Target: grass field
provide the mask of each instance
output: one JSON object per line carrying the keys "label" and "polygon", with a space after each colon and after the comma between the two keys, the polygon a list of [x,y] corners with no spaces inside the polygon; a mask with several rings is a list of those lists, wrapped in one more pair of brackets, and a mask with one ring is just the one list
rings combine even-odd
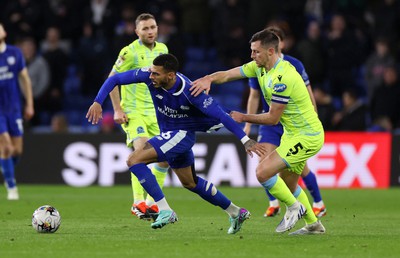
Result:
{"label": "grass field", "polygon": [[[262,216],[267,204],[265,195],[260,188],[238,188],[220,187],[220,189],[237,204],[252,211],[252,217],[235,236],[226,234],[229,225],[227,213],[203,201],[191,192],[181,188],[166,188],[165,192],[170,204],[178,214],[179,222],[157,230],[150,229],[150,222],[141,221],[130,214],[131,191],[129,186],[74,188],[63,186],[43,186],[19,185],[21,201],[5,201],[5,188],[0,189],[0,258],[41,257],[163,257],[281,257],[400,257],[400,189],[380,190],[323,190],[322,194],[328,207],[328,215],[321,219],[327,230],[327,234],[320,236],[288,236],[287,233],[279,234],[274,231],[282,216],[267,219]],[[60,228],[55,234],[39,234],[31,227],[31,217],[34,210],[44,204],[54,205],[60,212],[63,220]],[[299,221],[296,228],[303,226],[303,221]]]}

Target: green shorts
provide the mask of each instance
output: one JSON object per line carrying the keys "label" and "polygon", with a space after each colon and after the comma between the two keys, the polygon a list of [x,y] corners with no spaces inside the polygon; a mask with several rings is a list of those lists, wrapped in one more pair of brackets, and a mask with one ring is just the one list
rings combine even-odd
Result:
{"label": "green shorts", "polygon": [[300,175],[303,170],[307,160],[311,157],[317,154],[322,147],[324,142],[324,133],[320,133],[319,135],[311,136],[302,135],[288,136],[285,134],[282,136],[280,146],[276,150],[279,155],[287,165],[288,170]]}
{"label": "green shorts", "polygon": [[156,116],[136,116],[132,115],[128,117],[128,122],[121,125],[126,134],[126,144],[128,147],[132,147],[133,141],[138,138],[141,137],[151,138],[155,136],[160,134],[160,132]]}

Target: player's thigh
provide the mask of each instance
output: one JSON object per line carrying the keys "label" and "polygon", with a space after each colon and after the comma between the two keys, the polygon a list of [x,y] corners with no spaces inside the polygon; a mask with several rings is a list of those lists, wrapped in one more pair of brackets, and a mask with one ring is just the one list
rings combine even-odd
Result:
{"label": "player's thigh", "polygon": [[275,175],[280,171],[285,168],[286,168],[286,165],[276,151],[273,151],[258,164],[256,171],[256,176],[259,182],[264,182],[266,181]]}
{"label": "player's thigh", "polygon": [[263,155],[258,159],[261,161],[273,152],[278,147],[275,145],[270,143],[264,142],[259,144],[262,145],[264,147],[265,151],[264,155]]}

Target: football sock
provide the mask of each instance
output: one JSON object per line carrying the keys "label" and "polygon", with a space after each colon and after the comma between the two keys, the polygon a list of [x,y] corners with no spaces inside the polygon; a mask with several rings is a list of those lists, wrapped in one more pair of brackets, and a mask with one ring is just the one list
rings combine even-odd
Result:
{"label": "football sock", "polygon": [[159,210],[172,210],[166,200],[165,197],[156,202],[157,206],[158,206]]}
{"label": "football sock", "polygon": [[231,203],[225,210],[229,215],[230,217],[234,218],[238,216],[240,211],[240,207],[237,206],[231,202]]}
{"label": "football sock", "polygon": [[308,175],[302,178],[302,179],[311,195],[313,198],[314,202],[320,202],[322,199],[317,181],[315,174],[311,171],[310,171]]}
{"label": "football sock", "polygon": [[293,194],[298,200],[300,202],[303,204],[307,211],[303,218],[307,224],[311,224],[317,221],[318,220],[313,211],[310,203],[307,197],[307,196],[300,186],[297,186],[297,187],[294,193]]}
{"label": "football sock", "polygon": [[267,190],[269,189],[265,189],[267,195],[270,201],[273,201],[277,199]]}
{"label": "football sock", "polygon": [[155,176],[151,173],[151,171],[147,166],[147,165],[143,163],[139,163],[132,166],[128,169],[135,175],[142,186],[146,191],[149,194],[153,197],[156,202],[159,201],[164,198],[164,195],[156,180]]}
{"label": "football sock", "polygon": [[197,177],[197,185],[192,189],[187,189],[189,190],[195,193],[196,193],[205,200],[212,204],[216,206],[218,206],[225,210],[226,210],[231,203],[231,201],[224,195],[219,191],[216,188],[212,183],[200,177]]}
{"label": "football sock", "polygon": [[296,199],[289,189],[285,183],[279,176],[275,175],[266,181],[260,184],[266,189],[270,191],[269,192],[279,200],[286,204],[288,206],[289,206],[293,205],[296,201]]}
{"label": "football sock", "polygon": [[[168,172],[169,167],[165,168],[161,167],[156,164],[152,167],[152,169],[151,170],[157,181],[157,182],[161,189],[163,188],[164,183],[166,176]],[[153,204],[154,204],[154,199],[148,194],[146,198],[146,203],[149,207],[150,206]]]}
{"label": "football sock", "polygon": [[14,165],[11,157],[6,159],[0,159],[3,175],[7,188],[14,188],[16,185],[15,180]]}
{"label": "football sock", "polygon": [[133,196],[134,203],[137,204],[144,201],[144,190],[142,186],[139,182],[137,178],[134,173],[131,173],[131,181]]}
{"label": "football sock", "polygon": [[313,207],[319,208],[323,208],[325,206],[323,201],[322,200],[319,202],[315,202],[313,203]]}

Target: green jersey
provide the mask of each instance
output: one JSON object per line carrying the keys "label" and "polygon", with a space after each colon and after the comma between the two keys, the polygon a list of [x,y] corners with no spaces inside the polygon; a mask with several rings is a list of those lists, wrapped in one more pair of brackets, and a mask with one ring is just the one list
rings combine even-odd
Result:
{"label": "green jersey", "polygon": [[323,127],[313,106],[309,94],[302,78],[291,63],[279,58],[274,67],[267,71],[263,68],[258,67],[254,61],[244,64],[241,68],[242,75],[249,78],[252,77],[257,77],[264,97],[269,106],[273,102],[285,104],[287,105],[281,117],[280,121],[284,128],[285,134],[290,135],[308,135],[310,136],[317,135],[323,132]]}
{"label": "green jersey", "polygon": [[[166,45],[159,42],[155,42],[155,47],[151,50],[147,47],[138,39],[121,50],[117,59],[113,67],[113,72],[119,73],[134,69],[151,66],[154,59],[159,55],[168,53],[168,49]],[[124,112],[128,115],[138,115],[147,116],[151,115],[155,116],[155,109],[147,86],[143,83],[139,83],[137,84],[132,84],[121,87],[121,106]]]}

